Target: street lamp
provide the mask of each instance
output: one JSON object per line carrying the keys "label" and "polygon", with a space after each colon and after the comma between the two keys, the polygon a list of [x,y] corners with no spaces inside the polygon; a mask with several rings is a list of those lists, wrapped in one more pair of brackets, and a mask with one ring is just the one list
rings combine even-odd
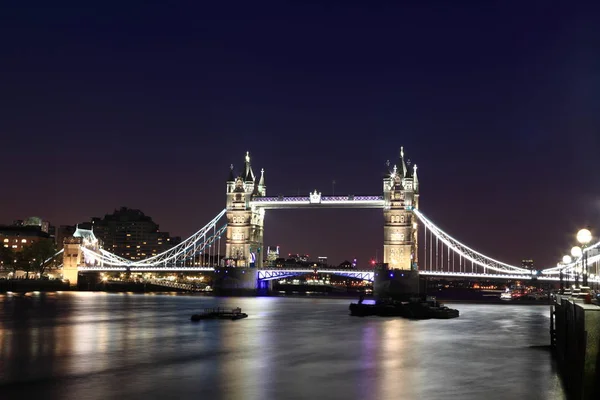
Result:
{"label": "street lamp", "polygon": [[563,271],[572,261],[572,260],[571,256],[567,255],[566,255],[562,257],[563,269],[562,267],[559,273],[560,279],[560,288],[561,294],[564,293],[564,281],[563,283],[564,275]]}
{"label": "street lamp", "polygon": [[[576,261],[583,255],[581,247],[578,246],[574,246],[571,250],[571,256],[576,259],[574,260]],[[577,265],[575,265],[575,287],[579,289],[579,273],[577,269]]]}
{"label": "street lamp", "polygon": [[582,251],[583,259],[583,286],[588,286],[588,274],[587,255],[587,251],[585,251],[586,246],[589,244],[592,239],[591,232],[587,229],[582,229],[578,231],[576,236],[577,240],[581,245],[583,249]]}

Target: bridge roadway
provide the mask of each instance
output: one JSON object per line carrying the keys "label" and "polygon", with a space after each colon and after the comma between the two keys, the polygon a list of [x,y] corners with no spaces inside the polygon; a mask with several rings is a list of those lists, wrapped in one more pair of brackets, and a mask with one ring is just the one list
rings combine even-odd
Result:
{"label": "bridge roadway", "polygon": [[[309,268],[282,268],[273,267],[258,269],[258,278],[261,280],[271,280],[312,273],[326,273],[371,281],[374,280],[375,270],[369,270],[326,268],[317,269]],[[535,276],[524,274],[497,273],[499,274],[433,271],[422,271],[418,273],[423,276],[457,278],[503,279],[504,280],[529,280],[536,278],[540,281],[559,281],[559,277],[545,276]],[[197,267],[163,266],[149,267],[132,267],[128,268],[124,266],[112,267],[98,266],[78,267],[79,272],[191,272],[214,272],[220,268],[206,267],[207,266]]]}
{"label": "bridge roadway", "polygon": [[[326,273],[343,276],[372,281],[374,280],[374,270],[339,269],[333,268],[329,269],[325,268],[318,269],[310,268],[280,268],[274,267],[272,268],[264,268],[258,269],[258,278],[262,280],[271,280],[284,278],[286,277],[318,272],[319,273]],[[186,267],[172,266],[140,267],[110,266],[106,267],[102,266],[90,266],[86,267],[78,267],[78,271],[83,272],[177,272],[213,272],[218,271],[221,267]]]}

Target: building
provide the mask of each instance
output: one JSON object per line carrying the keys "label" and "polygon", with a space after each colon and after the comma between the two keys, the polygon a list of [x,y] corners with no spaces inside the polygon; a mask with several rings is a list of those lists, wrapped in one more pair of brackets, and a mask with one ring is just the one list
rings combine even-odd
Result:
{"label": "building", "polygon": [[525,259],[527,260],[522,260],[522,268],[532,271],[534,270],[534,261],[530,259]]}
{"label": "building", "polygon": [[270,266],[272,267],[276,265],[276,261],[279,257],[279,246],[268,246],[267,249],[265,263],[266,266]]}
{"label": "building", "polygon": [[11,249],[15,251],[21,251],[27,246],[44,239],[53,239],[49,232],[50,226],[48,222],[38,217],[32,217],[25,220],[20,220],[14,221],[12,225],[0,225],[0,243],[3,247]]}
{"label": "building", "polygon": [[306,263],[310,262],[310,258],[309,255],[303,254],[288,254],[288,260],[292,260],[297,263]]}
{"label": "building", "polygon": [[30,217],[24,220],[15,220],[12,225],[13,226],[35,226],[39,227],[41,231],[48,233],[49,233],[49,231],[50,225],[48,221],[44,221],[39,217]]}
{"label": "building", "polygon": [[60,225],[56,230],[56,237],[55,235],[56,240],[55,240],[57,247],[62,247],[66,238],[73,236],[76,230],[76,226],[70,225]]}
{"label": "building", "polygon": [[[168,232],[160,232],[158,224],[140,210],[123,207],[101,218],[95,217],[89,222],[78,224],[77,229],[88,229],[92,231],[97,239],[101,242],[106,250],[125,258],[133,260],[140,260],[163,252],[181,242],[180,237],[171,237]],[[69,231],[64,227],[64,233]]]}

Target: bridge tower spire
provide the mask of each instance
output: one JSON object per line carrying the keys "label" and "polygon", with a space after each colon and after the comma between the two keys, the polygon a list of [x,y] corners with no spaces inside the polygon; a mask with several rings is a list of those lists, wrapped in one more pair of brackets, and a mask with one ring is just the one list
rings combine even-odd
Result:
{"label": "bridge tower spire", "polygon": [[258,195],[264,197],[266,194],[266,187],[264,175],[264,168],[261,169],[261,175],[258,184]]}
{"label": "bridge tower spire", "polygon": [[[245,167],[242,175],[237,177],[232,181],[227,181],[226,202],[227,227],[226,240],[225,261],[226,265],[241,267],[261,267],[263,262],[264,209],[252,207],[251,200],[255,197],[266,196],[266,186],[264,182],[264,171],[262,173],[260,182],[257,182],[251,167],[249,151],[245,154]],[[232,171],[230,178],[234,175]]]}
{"label": "bridge tower spire", "polygon": [[398,164],[398,168],[400,171],[401,176],[402,178],[406,176],[407,172],[407,166],[405,161],[404,152],[404,148],[405,147],[401,146],[400,151],[400,155]]}
{"label": "bridge tower spire", "polygon": [[416,220],[412,212],[413,208],[418,207],[418,195],[415,191],[415,174],[407,166],[403,147],[401,147],[399,163],[390,174],[383,178],[384,188],[383,192],[384,202],[384,257],[383,262],[388,264],[389,269],[412,270],[417,270],[417,229]]}
{"label": "bridge tower spire", "polygon": [[246,152],[245,161],[245,165],[244,180],[247,182],[253,182],[255,181],[255,177],[251,166],[250,156],[249,151]]}

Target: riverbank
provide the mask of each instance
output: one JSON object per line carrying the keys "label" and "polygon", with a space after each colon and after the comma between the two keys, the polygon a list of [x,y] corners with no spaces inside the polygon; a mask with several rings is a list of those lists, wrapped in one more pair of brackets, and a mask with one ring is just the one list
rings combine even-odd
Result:
{"label": "riverbank", "polygon": [[14,280],[0,280],[0,293],[13,292],[22,293],[35,291],[46,292],[63,291],[70,290],[69,283],[58,280],[48,280],[26,279],[16,279]]}

